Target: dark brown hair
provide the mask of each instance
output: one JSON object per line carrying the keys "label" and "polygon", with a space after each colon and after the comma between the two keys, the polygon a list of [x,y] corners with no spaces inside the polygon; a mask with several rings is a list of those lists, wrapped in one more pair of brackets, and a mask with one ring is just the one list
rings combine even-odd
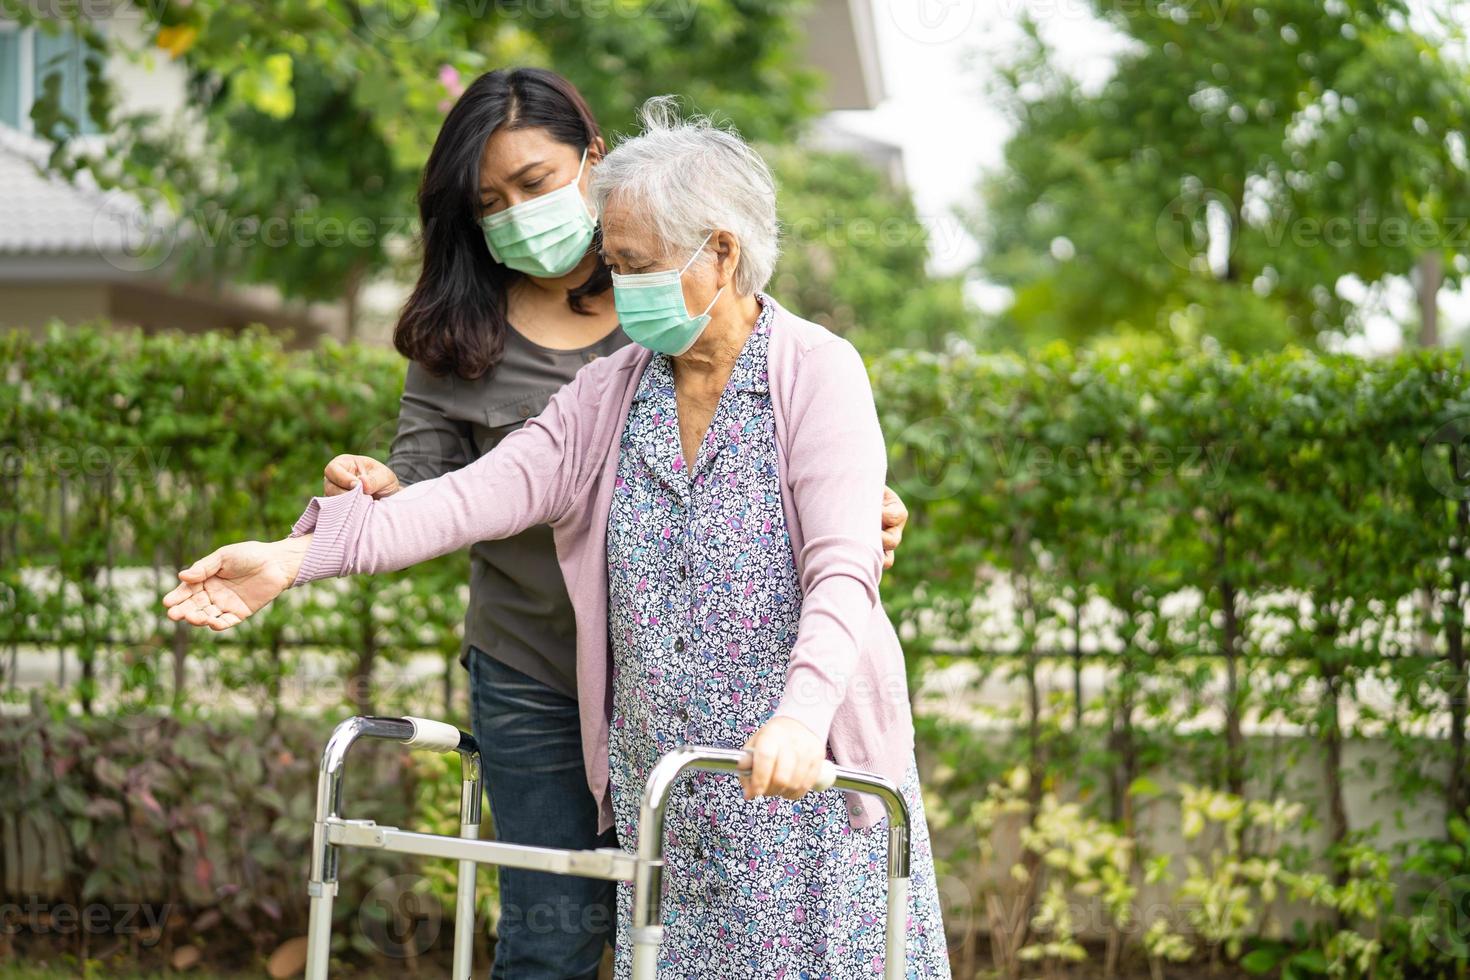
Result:
{"label": "dark brown hair", "polygon": [[[523,274],[496,262],[489,253],[478,218],[480,165],[487,140],[501,127],[545,130],[548,135],[580,152],[600,139],[600,130],[584,98],[570,82],[554,72],[537,68],[492,70],[476,79],[457,100],[445,119],[426,164],[418,196],[423,260],[419,278],[400,314],[393,337],[396,350],[438,375],[453,373],[470,380],[488,373],[502,357],[508,324],[507,291]],[[568,293],[568,306],[576,313],[590,315],[585,298],[605,292],[611,285],[610,273],[600,259],[587,281]]]}

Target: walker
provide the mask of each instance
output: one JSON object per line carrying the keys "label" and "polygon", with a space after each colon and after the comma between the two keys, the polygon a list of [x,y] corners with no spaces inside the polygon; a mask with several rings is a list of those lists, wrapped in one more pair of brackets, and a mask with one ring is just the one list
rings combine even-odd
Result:
{"label": "walker", "polygon": [[[538,847],[478,839],[481,809],[481,762],[476,739],[452,725],[416,717],[395,718],[358,716],[338,724],[327,744],[319,771],[308,890],[310,899],[306,980],[327,980],[333,903],[338,889],[340,848],[367,848],[457,861],[452,980],[471,980],[476,866],[484,864],[633,883],[632,970],[633,980],[656,980],[658,950],[662,937],[663,811],[675,781],[687,770],[742,773],[747,754],[739,750],[684,746],[665,754],[650,774],[641,801],[637,856],[616,848],[577,851]],[[343,817],[343,770],[349,750],[361,737],[396,741],[413,748],[460,753],[462,776],[459,837],[418,833]],[[909,893],[909,811],[895,784],[877,774],[826,764],[817,789],[835,788],[875,795],[884,803],[888,819],[888,893],[884,979],[898,980],[904,976],[906,907]]]}

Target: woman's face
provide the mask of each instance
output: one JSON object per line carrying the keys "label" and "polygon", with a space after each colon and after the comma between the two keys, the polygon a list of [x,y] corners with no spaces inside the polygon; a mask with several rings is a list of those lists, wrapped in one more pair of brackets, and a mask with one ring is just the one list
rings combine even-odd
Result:
{"label": "woman's face", "polygon": [[[604,262],[612,272],[623,276],[683,268],[693,257],[693,253],[674,254],[659,239],[652,224],[640,210],[625,207],[615,194],[606,203],[601,216],[601,251]],[[695,261],[684,273],[681,280],[687,309],[697,311],[706,309],[728,277],[723,273],[726,267],[732,268],[733,239],[727,232],[718,232],[705,247],[714,252],[716,261]]]}
{"label": "woman's face", "polygon": [[[538,128],[514,129],[502,126],[494,132],[486,144],[481,159],[479,178],[479,219],[563,187],[576,178],[581,159],[579,150],[552,137],[546,130]],[[585,199],[592,165],[601,155],[595,144],[588,149],[587,166],[583,168],[579,184]]]}

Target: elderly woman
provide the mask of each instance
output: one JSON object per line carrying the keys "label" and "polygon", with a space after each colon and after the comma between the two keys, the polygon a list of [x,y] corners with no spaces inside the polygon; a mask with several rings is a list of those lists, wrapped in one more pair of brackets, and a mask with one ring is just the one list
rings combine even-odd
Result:
{"label": "elderly woman", "polygon": [[[644,132],[608,154],[590,183],[620,321],[635,344],[590,363],[536,418],[467,467],[377,500],[364,491],[314,499],[286,540],[228,545],[179,574],[183,583],[164,598],[171,618],[220,630],[235,625],[290,586],[325,577],[395,570],[539,523],[550,523],[576,616],[579,708],[589,784],[606,826],[630,849],[636,845],[638,799],[647,774],[660,755],[682,743],[749,748],[754,758],[749,777],[696,774],[668,812],[669,849],[661,975],[695,978],[871,977],[884,941],[886,836],[881,808],[834,790],[811,792],[823,759],[880,772],[900,785],[914,816],[908,976],[950,976],[916,768],[901,649],[878,599],[885,449],[862,360],[851,345],[763,295],[778,251],[774,185],[764,161],[737,136],[701,121],[679,122],[663,102],[646,109]],[[619,890],[618,976],[629,973],[629,893]]]}

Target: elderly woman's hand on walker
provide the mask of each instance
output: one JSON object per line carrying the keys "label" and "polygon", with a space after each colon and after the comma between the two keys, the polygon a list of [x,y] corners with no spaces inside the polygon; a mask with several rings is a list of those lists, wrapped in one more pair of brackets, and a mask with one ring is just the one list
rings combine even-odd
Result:
{"label": "elderly woman's hand on walker", "polygon": [[795,801],[811,791],[819,779],[825,756],[825,743],[800,721],[785,717],[775,717],[764,724],[746,743],[744,749],[751,754],[751,771],[749,776],[741,776],[740,780],[747,801],[766,794]]}

